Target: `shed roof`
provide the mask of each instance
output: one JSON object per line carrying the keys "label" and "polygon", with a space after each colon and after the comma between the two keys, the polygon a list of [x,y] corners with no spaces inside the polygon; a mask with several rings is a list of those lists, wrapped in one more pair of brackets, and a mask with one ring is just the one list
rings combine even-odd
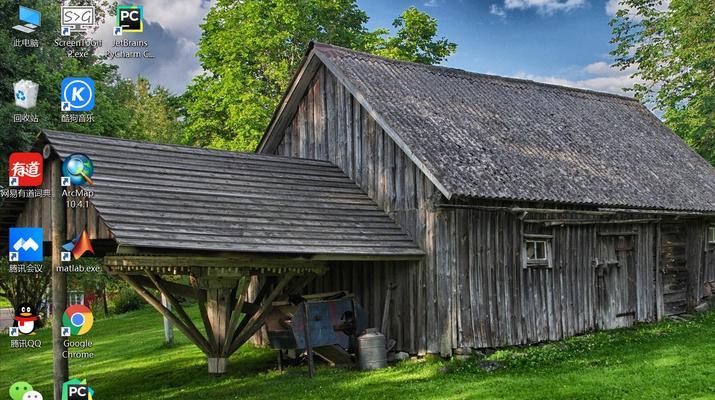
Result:
{"label": "shed roof", "polygon": [[636,100],[616,95],[468,72],[462,70],[397,61],[316,42],[309,56],[316,55],[341,81],[447,197],[469,197],[615,206],[655,209],[703,211],[715,211],[715,169],[691,149]]}
{"label": "shed roof", "polygon": [[46,130],[41,135],[62,159],[73,153],[83,153],[91,158],[95,166],[92,204],[119,244],[136,247],[259,253],[263,252],[334,255],[409,256],[422,255],[421,251],[391,218],[339,169],[329,162],[150,143]]}

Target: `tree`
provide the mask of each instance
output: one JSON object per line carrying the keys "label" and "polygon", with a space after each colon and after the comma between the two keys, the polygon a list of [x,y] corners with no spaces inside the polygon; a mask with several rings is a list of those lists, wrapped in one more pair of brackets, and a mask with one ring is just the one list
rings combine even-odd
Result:
{"label": "tree", "polygon": [[[11,28],[13,23],[4,24],[0,29],[0,60],[0,91],[6,94],[5,100],[0,103],[0,119],[3,123],[3,131],[0,137],[0,175],[7,176],[6,170],[9,152],[29,149],[40,129],[54,129],[113,136],[126,130],[130,117],[123,106],[131,92],[120,78],[115,67],[104,63],[95,53],[96,48],[89,46],[84,47],[91,52],[88,57],[78,58],[68,57],[64,48],[55,45],[53,41],[58,38],[75,40],[85,38],[85,34],[76,33],[70,38],[60,36],[60,7],[56,1],[40,0],[28,5],[42,13],[42,26],[34,32],[25,36]],[[95,122],[91,124],[61,123],[60,117],[59,91],[61,79],[73,76],[87,76],[92,78],[96,84],[95,117]],[[12,123],[14,114],[19,114],[25,111],[15,106],[9,94],[13,93],[13,83],[21,79],[27,79],[39,84],[37,106],[27,112],[38,115],[39,123]],[[0,20],[16,22],[18,10],[17,2],[0,2]],[[97,8],[97,20],[101,22],[112,10],[106,1],[97,2],[83,0],[76,4],[95,4]],[[40,48],[17,47],[13,45],[13,38],[38,39]]]}
{"label": "tree", "polygon": [[48,290],[51,278],[50,270],[51,268],[51,260],[45,259],[43,263],[43,271],[35,273],[15,272],[10,272],[10,265],[7,257],[0,258],[0,297],[6,298],[11,304],[13,309],[17,309],[20,304],[27,303],[31,304],[38,309]]}
{"label": "tree", "polygon": [[188,144],[235,150],[251,151],[255,148],[271,118],[272,113],[296,70],[310,41],[315,40],[404,60],[431,64],[440,62],[455,51],[456,45],[443,38],[436,39],[437,21],[414,8],[407,9],[392,25],[398,30],[392,37],[387,29],[368,31],[365,25],[368,20],[366,13],[357,7],[355,0],[258,0],[247,2],[220,0],[209,12],[204,24],[198,55],[206,73],[196,78],[185,94],[186,123],[183,140]]}
{"label": "tree", "polygon": [[179,143],[181,139],[181,126],[179,119],[180,112],[174,97],[164,88],[160,86],[152,88],[147,78],[139,77],[132,86],[134,92],[127,102],[126,107],[132,116],[127,133],[124,137],[161,143]]}
{"label": "tree", "polygon": [[611,22],[613,29],[613,42],[617,47],[611,52],[616,58],[615,66],[622,68],[637,67],[636,77],[641,78],[644,83],[636,84],[632,89],[638,99],[662,111],[666,124],[688,144],[711,163],[715,165],[715,2],[699,0],[672,0],[666,9],[661,0],[623,0],[616,16]]}

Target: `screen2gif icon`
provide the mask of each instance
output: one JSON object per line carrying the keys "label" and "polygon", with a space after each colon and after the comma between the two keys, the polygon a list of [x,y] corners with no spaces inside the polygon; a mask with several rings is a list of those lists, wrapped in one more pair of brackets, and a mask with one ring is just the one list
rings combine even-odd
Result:
{"label": "screen2gif icon", "polygon": [[125,32],[143,32],[143,6],[127,5],[123,6],[121,5],[117,5],[116,25],[113,32],[115,36],[121,35]]}
{"label": "screen2gif icon", "polygon": [[90,111],[94,108],[95,100],[95,83],[91,78],[85,77],[69,77],[64,79],[61,84],[61,110],[66,112],[85,111]]}

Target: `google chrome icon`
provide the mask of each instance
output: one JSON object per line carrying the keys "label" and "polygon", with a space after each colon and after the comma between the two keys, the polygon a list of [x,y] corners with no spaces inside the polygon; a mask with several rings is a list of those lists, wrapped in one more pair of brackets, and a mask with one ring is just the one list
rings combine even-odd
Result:
{"label": "google chrome icon", "polygon": [[67,308],[64,313],[62,319],[63,323],[63,327],[68,327],[72,336],[77,335],[83,335],[90,331],[92,327],[94,318],[90,308],[80,304],[76,304]]}

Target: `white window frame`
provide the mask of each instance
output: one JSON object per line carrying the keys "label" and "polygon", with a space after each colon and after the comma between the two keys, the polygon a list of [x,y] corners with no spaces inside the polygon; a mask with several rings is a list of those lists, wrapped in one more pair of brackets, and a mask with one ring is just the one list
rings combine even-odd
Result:
{"label": "white window frame", "polygon": [[715,245],[715,224],[711,225],[709,225],[707,231],[707,243],[711,245]]}
{"label": "white window frame", "polygon": [[[552,245],[553,235],[524,234],[522,244],[522,252],[523,268],[553,268]],[[528,243],[543,243],[544,247],[544,252],[545,258],[537,258],[529,259],[527,253]]]}

